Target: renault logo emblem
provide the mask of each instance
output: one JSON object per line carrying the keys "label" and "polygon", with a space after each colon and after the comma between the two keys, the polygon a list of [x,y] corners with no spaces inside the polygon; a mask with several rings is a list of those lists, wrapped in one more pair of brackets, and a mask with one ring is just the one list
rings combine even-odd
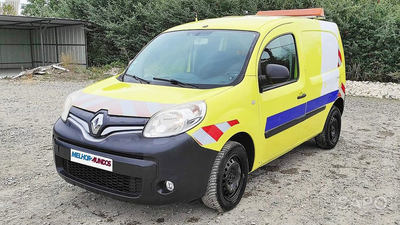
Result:
{"label": "renault logo emblem", "polygon": [[104,115],[103,114],[99,114],[93,118],[91,122],[91,126],[92,132],[94,135],[97,135],[98,131],[99,131],[103,124],[103,119]]}

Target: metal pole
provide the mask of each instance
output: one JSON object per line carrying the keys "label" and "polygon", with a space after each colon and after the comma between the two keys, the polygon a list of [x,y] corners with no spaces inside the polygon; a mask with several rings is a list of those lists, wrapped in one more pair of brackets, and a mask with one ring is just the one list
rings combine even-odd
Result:
{"label": "metal pole", "polygon": [[42,66],[44,66],[44,60],[45,62],[44,55],[44,47],[43,38],[43,34],[51,21],[52,20],[48,20],[48,21],[45,27],[44,28],[43,30],[42,27],[42,20],[40,23],[40,33],[41,45],[42,61]]}
{"label": "metal pole", "polygon": [[40,23],[40,31],[41,47],[41,54],[42,62],[42,66],[44,66],[44,51],[43,36],[43,32],[45,31],[42,31],[42,23]]}
{"label": "metal pole", "polygon": [[30,44],[31,56],[31,60],[32,68],[36,67],[34,65],[34,52],[32,42],[33,44],[32,31],[33,30],[29,30],[30,40]]}
{"label": "metal pole", "polygon": [[2,48],[0,44],[0,68],[2,68],[2,64],[1,57],[2,59],[1,55],[2,57],[2,51],[1,50]]}
{"label": "metal pole", "polygon": [[84,33],[85,49],[85,53],[86,69],[87,69],[89,65],[88,50],[88,44],[87,35],[86,24],[83,25]]}
{"label": "metal pole", "polygon": [[54,31],[55,35],[54,33],[55,37],[56,51],[56,63],[59,63],[60,62],[59,49],[58,40],[57,27],[54,28],[55,32]]}

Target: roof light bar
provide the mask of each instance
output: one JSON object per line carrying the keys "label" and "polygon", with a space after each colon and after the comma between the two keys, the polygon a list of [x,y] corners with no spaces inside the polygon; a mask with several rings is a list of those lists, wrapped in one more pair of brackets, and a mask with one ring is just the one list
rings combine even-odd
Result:
{"label": "roof light bar", "polygon": [[283,10],[278,10],[264,11],[260,11],[255,15],[262,16],[290,16],[309,17],[325,17],[323,8],[312,8],[308,9],[303,9]]}

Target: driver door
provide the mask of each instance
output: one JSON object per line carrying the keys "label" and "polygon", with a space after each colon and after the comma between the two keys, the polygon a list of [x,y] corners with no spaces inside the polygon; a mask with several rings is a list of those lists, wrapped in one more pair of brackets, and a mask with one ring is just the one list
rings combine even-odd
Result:
{"label": "driver door", "polygon": [[[260,109],[260,119],[264,134],[264,143],[265,149],[261,152],[264,163],[268,162],[290,150],[300,142],[302,129],[301,118],[305,116],[306,104],[305,105],[306,93],[304,92],[305,84],[305,78],[300,72],[299,63],[300,61],[297,46],[296,38],[297,36],[296,29],[293,24],[287,24],[278,27],[269,32],[265,38],[259,52],[259,57],[258,70],[260,93],[259,97]],[[290,76],[287,80],[277,82],[268,77],[266,66],[270,64],[279,65],[287,68]],[[287,31],[295,31],[290,33]]]}

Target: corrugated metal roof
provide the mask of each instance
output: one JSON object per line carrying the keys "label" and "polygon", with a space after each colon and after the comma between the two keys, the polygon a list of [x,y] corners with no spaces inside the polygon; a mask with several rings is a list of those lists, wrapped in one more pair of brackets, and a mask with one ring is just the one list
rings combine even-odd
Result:
{"label": "corrugated metal roof", "polygon": [[26,68],[59,62],[62,54],[71,54],[73,58],[74,63],[81,65],[87,65],[87,59],[85,29],[86,21],[81,20],[54,18],[27,17],[21,16],[8,16],[0,15],[0,68],[18,68],[22,67]]}
{"label": "corrugated metal roof", "polygon": [[47,28],[68,26],[81,25],[85,24],[88,22],[81,20],[68,19],[56,18],[47,18],[37,17],[15,16],[10,16],[0,15],[0,28],[6,29],[37,29],[41,27],[42,26],[46,26]]}

